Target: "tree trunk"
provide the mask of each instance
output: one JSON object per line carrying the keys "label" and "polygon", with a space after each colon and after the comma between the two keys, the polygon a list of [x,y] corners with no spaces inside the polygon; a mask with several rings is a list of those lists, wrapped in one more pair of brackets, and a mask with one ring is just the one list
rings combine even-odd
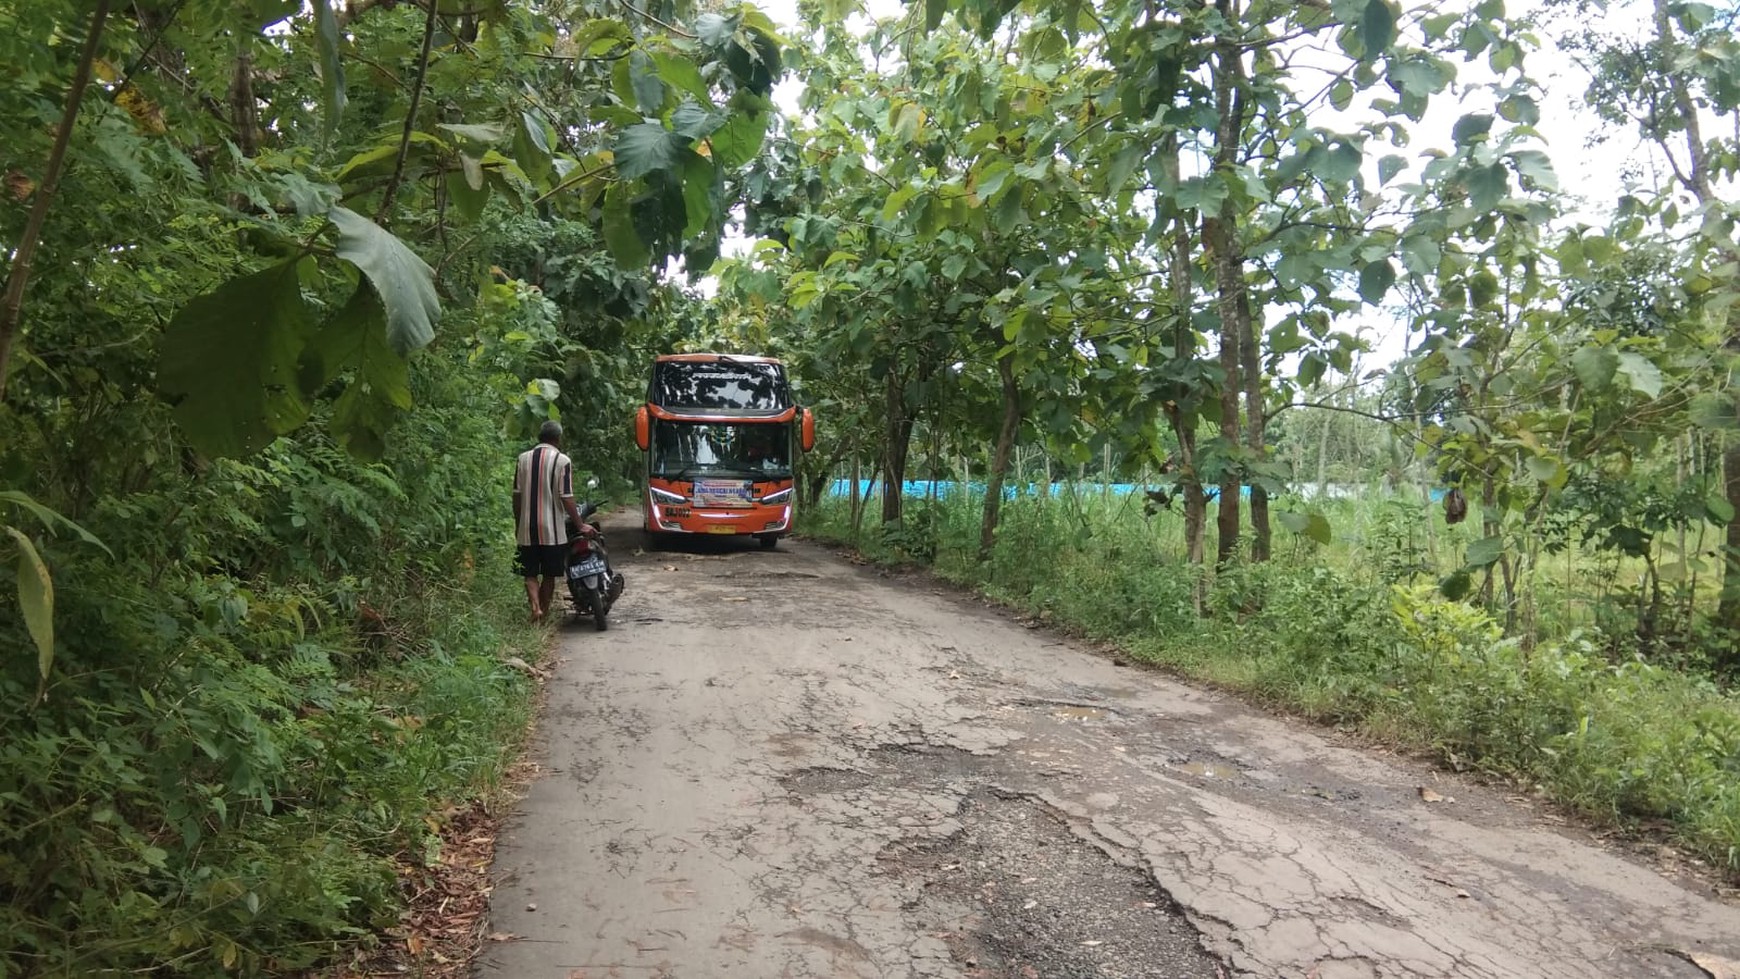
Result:
{"label": "tree trunk", "polygon": [[[1203,231],[1204,243],[1210,253],[1216,285],[1219,320],[1219,360],[1224,375],[1220,392],[1222,452],[1236,457],[1240,443],[1239,407],[1244,346],[1250,329],[1250,309],[1245,287],[1243,253],[1237,242],[1237,214],[1233,200],[1228,195],[1215,216],[1204,216]],[[1230,186],[1237,180],[1235,170],[1245,117],[1245,94],[1243,86],[1242,53],[1232,27],[1239,17],[1234,0],[1217,0],[1216,7],[1229,26],[1216,40],[1216,57],[1212,73],[1217,120],[1213,168]],[[1241,472],[1236,462],[1230,459],[1219,482],[1217,562],[1224,565],[1236,556],[1239,542]],[[1263,512],[1266,522],[1266,499]]]}
{"label": "tree trunk", "polygon": [[[1175,391],[1166,413],[1178,443],[1178,481],[1183,493],[1186,560],[1193,565],[1203,564],[1206,521],[1206,497],[1198,471],[1196,431],[1197,414],[1193,407],[1179,403],[1195,399],[1193,390]],[[1189,221],[1177,220],[1170,264],[1170,282],[1173,304],[1173,358],[1180,362],[1196,359],[1196,339],[1191,316],[1194,300],[1192,272],[1192,230]],[[1177,137],[1169,137],[1163,149],[1167,166],[1175,178],[1179,172]],[[1201,614],[1204,597],[1199,576],[1195,599],[1196,611]]]}
{"label": "tree trunk", "polygon": [[861,494],[861,463],[859,457],[854,453],[851,468],[851,482],[849,498],[849,509],[851,524],[855,532],[861,521],[861,514],[864,503]]}
{"label": "tree trunk", "polygon": [[[1221,450],[1228,455],[1236,453],[1240,440],[1240,353],[1242,345],[1234,306],[1236,289],[1234,281],[1242,282],[1242,269],[1232,263],[1226,226],[1219,217],[1204,221],[1204,240],[1210,251],[1216,278],[1220,319],[1219,360],[1223,375],[1219,393]],[[1236,558],[1241,527],[1240,477],[1236,462],[1229,459],[1223,464],[1217,503],[1217,565],[1224,565]]]}
{"label": "tree trunk", "polygon": [[1021,418],[1018,387],[1013,368],[1013,351],[1000,355],[997,364],[1003,399],[1003,419],[991,467],[987,480],[987,490],[984,502],[978,556],[980,562],[988,561],[991,557],[1000,515],[1004,481]]}
{"label": "tree trunk", "polygon": [[[1722,455],[1722,471],[1726,499],[1737,515],[1736,519],[1729,521],[1725,530],[1724,573],[1722,591],[1717,618],[1724,628],[1740,633],[1740,442],[1725,449]],[[1729,648],[1728,667],[1740,667],[1740,649]]]}
{"label": "tree trunk", "polygon": [[903,512],[903,491],[913,420],[908,413],[904,401],[904,385],[896,372],[890,371],[885,380],[885,417],[884,478],[882,520],[884,524],[895,523],[901,520]]}
{"label": "tree trunk", "polygon": [[1323,424],[1319,437],[1316,480],[1319,501],[1327,500],[1328,494],[1327,461],[1331,429],[1334,416],[1334,411],[1322,411]]}
{"label": "tree trunk", "polygon": [[[1676,130],[1645,130],[1673,160],[1670,139],[1683,136],[1689,166],[1675,168],[1676,178],[1705,208],[1722,205],[1714,187],[1708,143],[1702,138],[1700,110],[1684,78],[1672,77],[1666,80],[1683,126]],[[1740,635],[1740,444],[1725,449],[1722,460],[1725,495],[1733,514],[1726,527],[1722,587],[1717,616],[1718,625]],[[1685,54],[1684,45],[1674,33],[1672,4],[1667,0],[1655,0],[1653,21],[1663,64]],[[1740,673],[1740,642],[1732,641],[1725,646],[1725,656],[1716,666]],[[1740,349],[1740,324],[1730,310],[1723,346],[1731,351]],[[1729,260],[1740,258],[1740,251],[1730,246],[1724,249]]]}
{"label": "tree trunk", "polygon": [[[1243,275],[1245,257],[1235,241],[1230,242],[1234,246],[1239,273],[1236,286],[1235,313],[1239,321],[1241,342],[1240,355],[1245,402],[1246,446],[1251,464],[1263,463],[1267,457],[1265,408],[1259,354],[1260,343],[1250,304],[1249,291]],[[1272,539],[1267,489],[1258,482],[1251,481],[1249,506],[1252,535],[1251,560],[1259,562],[1268,561],[1271,555]]]}

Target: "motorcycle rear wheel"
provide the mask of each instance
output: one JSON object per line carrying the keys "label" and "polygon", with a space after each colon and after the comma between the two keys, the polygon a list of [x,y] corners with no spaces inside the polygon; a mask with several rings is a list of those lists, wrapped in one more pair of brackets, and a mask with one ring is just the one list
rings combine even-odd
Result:
{"label": "motorcycle rear wheel", "polygon": [[592,615],[596,631],[606,631],[608,627],[607,622],[607,608],[602,589],[586,589],[585,594],[587,605]]}

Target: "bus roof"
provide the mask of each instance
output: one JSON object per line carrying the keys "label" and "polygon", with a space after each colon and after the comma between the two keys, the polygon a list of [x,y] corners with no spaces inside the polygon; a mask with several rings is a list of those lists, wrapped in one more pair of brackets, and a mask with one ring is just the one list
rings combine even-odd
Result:
{"label": "bus roof", "polygon": [[727,354],[715,353],[689,353],[685,354],[669,354],[656,356],[656,362],[700,362],[780,363],[779,359],[758,355]]}

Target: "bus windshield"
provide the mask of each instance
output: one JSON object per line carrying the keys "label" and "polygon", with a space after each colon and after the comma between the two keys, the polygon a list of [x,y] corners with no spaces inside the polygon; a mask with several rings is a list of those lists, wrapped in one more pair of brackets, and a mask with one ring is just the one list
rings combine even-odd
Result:
{"label": "bus windshield", "polygon": [[649,398],[652,403],[668,408],[763,412],[782,412],[791,405],[790,391],[781,365],[774,363],[739,361],[663,361],[655,365]]}
{"label": "bus windshield", "polygon": [[674,479],[723,475],[758,479],[789,478],[791,474],[791,454],[789,426],[785,424],[762,424],[696,423],[660,421],[655,426],[651,457],[651,474],[657,478]]}

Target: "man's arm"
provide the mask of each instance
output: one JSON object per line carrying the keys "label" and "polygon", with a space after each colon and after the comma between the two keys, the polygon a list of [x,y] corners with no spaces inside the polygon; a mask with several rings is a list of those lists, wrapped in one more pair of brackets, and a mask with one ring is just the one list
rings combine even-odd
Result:
{"label": "man's arm", "polygon": [[520,523],[523,505],[523,495],[520,483],[520,472],[519,467],[516,463],[512,492],[512,510],[515,522],[516,529]]}
{"label": "man's arm", "polygon": [[576,528],[576,532],[583,536],[589,537],[594,536],[596,532],[582,520],[576,503],[572,495],[565,495],[561,499],[569,517],[573,522]]}
{"label": "man's arm", "polygon": [[569,517],[573,522],[577,533],[585,537],[592,537],[596,535],[596,531],[583,521],[580,514],[573,495],[572,476],[572,466],[571,461],[562,470],[560,482],[560,500]]}

